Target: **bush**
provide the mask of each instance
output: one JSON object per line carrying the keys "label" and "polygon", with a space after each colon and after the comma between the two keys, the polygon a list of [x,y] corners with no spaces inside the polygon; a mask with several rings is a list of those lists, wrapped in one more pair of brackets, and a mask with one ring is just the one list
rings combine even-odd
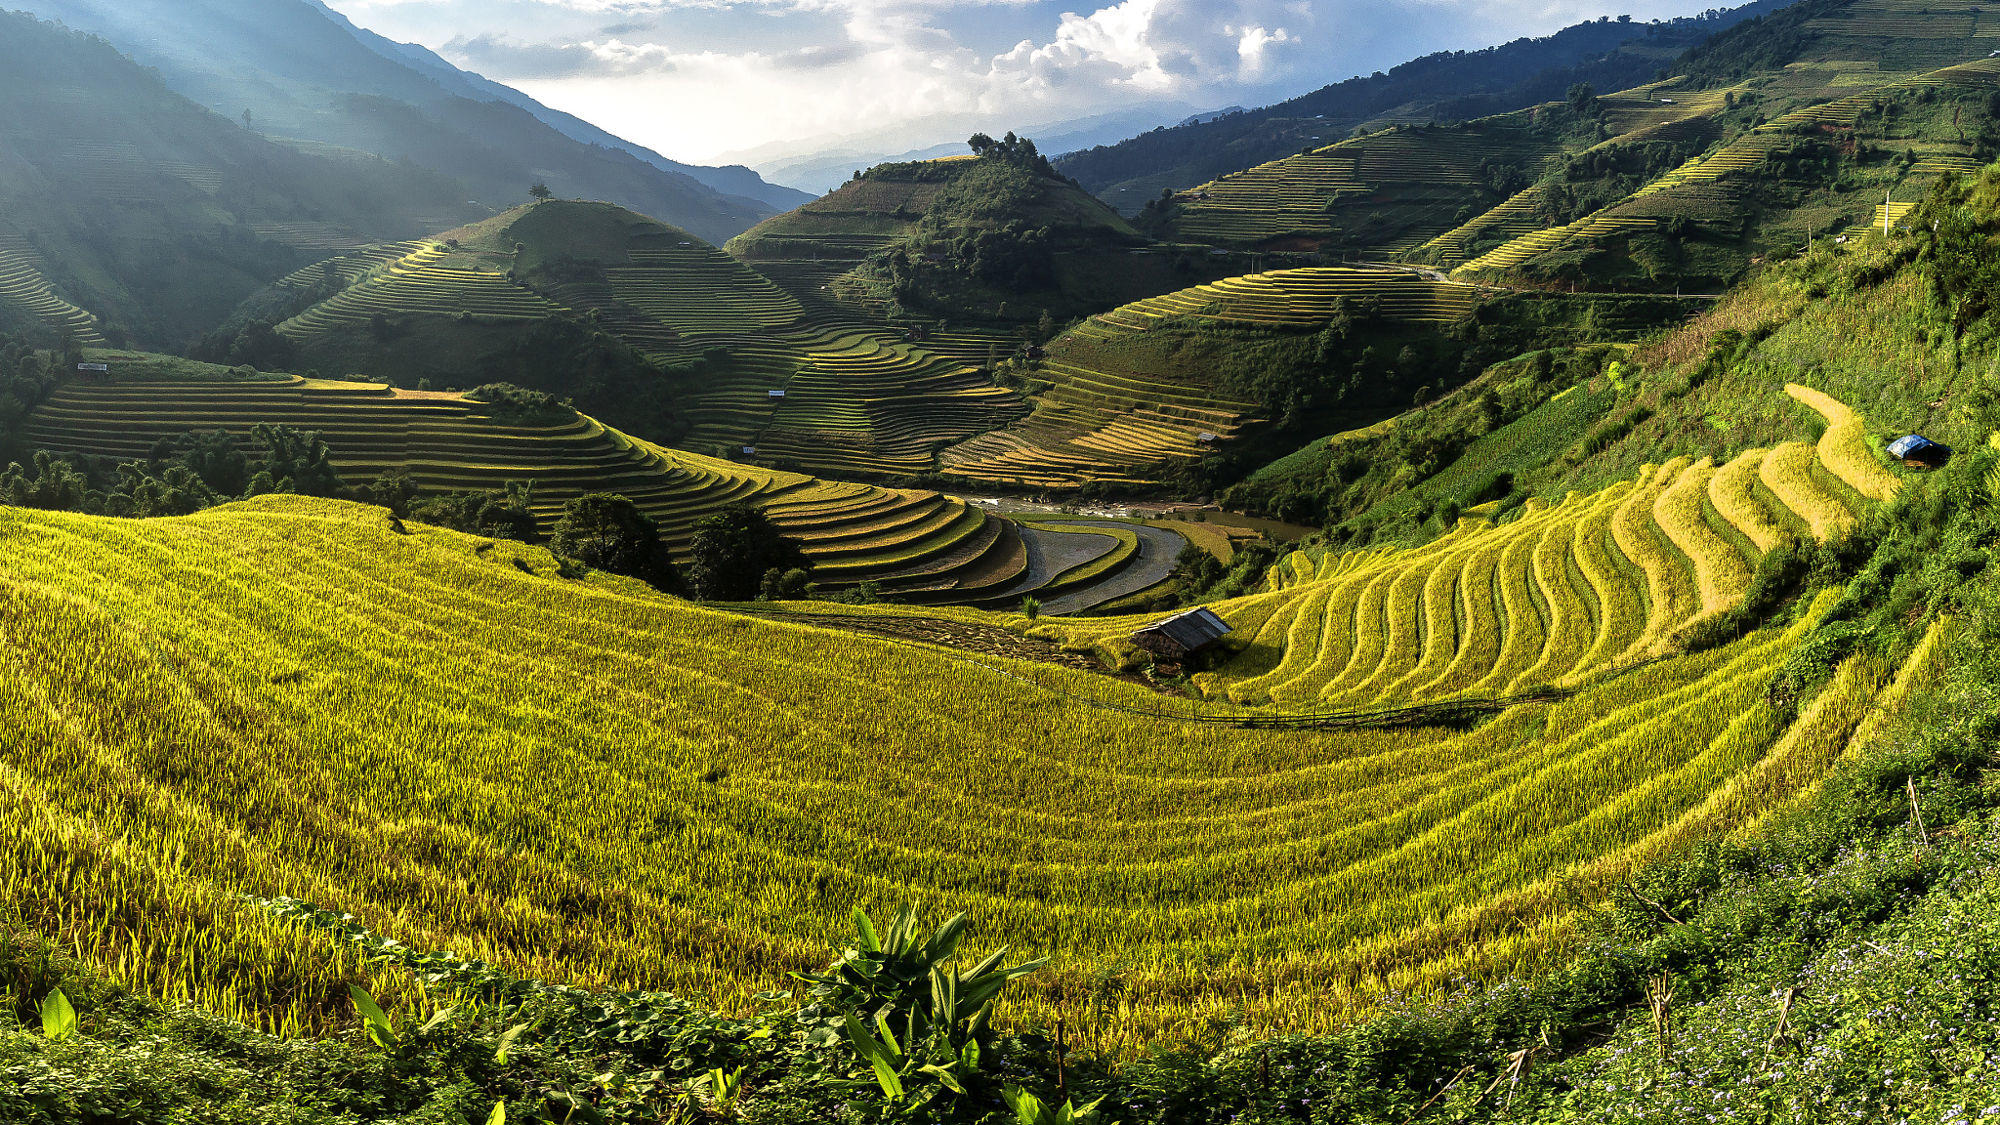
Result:
{"label": "bush", "polygon": [[492,415],[498,419],[518,421],[552,421],[574,416],[575,410],[567,400],[559,400],[554,395],[508,383],[491,383],[479,386],[467,393],[467,398],[490,406]]}

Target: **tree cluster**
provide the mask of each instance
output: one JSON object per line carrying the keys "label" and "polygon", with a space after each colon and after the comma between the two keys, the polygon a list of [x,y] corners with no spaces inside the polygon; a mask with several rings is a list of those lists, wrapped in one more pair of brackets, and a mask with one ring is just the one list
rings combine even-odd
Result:
{"label": "tree cluster", "polygon": [[45,450],[35,452],[26,465],[16,462],[0,473],[0,502],[18,506],[134,518],[185,515],[222,503],[276,493],[351,499],[355,495],[332,465],[328,448],[316,432],[260,423],[247,447],[226,431],[190,432],[158,441],[144,460],[130,461],[57,455]]}

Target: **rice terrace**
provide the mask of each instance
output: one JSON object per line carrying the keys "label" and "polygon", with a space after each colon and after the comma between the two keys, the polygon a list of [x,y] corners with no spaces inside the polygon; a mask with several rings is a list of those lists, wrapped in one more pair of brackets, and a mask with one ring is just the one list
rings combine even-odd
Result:
{"label": "rice terrace", "polygon": [[0,1125],[671,1123],[1029,1125],[1832,1122],[1963,1125],[2000,1111],[2000,585],[2000,24],[1972,0],[1758,0],[1737,8],[1545,14],[1350,1],[1106,6],[1053,19],[1038,5],[781,6],[365,4],[354,0],[31,0],[0,26],[0,526]]}

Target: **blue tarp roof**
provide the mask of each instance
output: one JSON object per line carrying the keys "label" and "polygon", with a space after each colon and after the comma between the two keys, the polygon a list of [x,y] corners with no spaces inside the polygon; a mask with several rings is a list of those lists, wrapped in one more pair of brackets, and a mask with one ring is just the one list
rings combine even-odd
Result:
{"label": "blue tarp roof", "polygon": [[1910,434],[1889,445],[1888,451],[1891,456],[1899,458],[1907,458],[1926,451],[1937,450],[1949,454],[1949,448],[1919,435]]}

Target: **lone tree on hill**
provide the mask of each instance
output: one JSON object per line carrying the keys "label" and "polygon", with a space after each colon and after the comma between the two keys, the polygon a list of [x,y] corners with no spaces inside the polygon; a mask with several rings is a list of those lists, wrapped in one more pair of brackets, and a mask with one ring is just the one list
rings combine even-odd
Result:
{"label": "lone tree on hill", "polygon": [[554,192],[543,182],[538,181],[528,190],[531,197],[538,201],[546,201],[553,198]]}
{"label": "lone tree on hill", "polygon": [[661,540],[657,523],[625,496],[606,493],[593,493],[569,502],[552,535],[549,547],[557,554],[606,572],[637,578],[661,590],[677,588],[679,581],[666,546]]}
{"label": "lone tree on hill", "polygon": [[796,542],[786,537],[763,511],[746,505],[733,505],[697,523],[692,547],[691,581],[696,597],[706,601],[747,601],[758,597],[763,576],[774,569],[784,572],[809,569],[809,564]]}

